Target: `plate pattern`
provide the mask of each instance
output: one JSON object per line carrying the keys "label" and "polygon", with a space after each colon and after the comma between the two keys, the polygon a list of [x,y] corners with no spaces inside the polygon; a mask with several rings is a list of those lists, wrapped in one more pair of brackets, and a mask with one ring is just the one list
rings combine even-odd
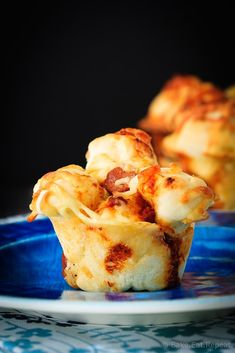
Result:
{"label": "plate pattern", "polygon": [[4,352],[35,353],[50,353],[54,352],[59,353],[108,353],[117,352],[121,353],[172,352],[185,352],[189,353],[193,352],[197,353],[206,352],[235,352],[235,315],[229,315],[224,318],[219,318],[202,322],[193,322],[170,325],[140,326],[117,326],[95,325],[86,325],[72,321],[55,321],[52,317],[33,313],[27,314],[16,311],[0,311],[0,351]]}

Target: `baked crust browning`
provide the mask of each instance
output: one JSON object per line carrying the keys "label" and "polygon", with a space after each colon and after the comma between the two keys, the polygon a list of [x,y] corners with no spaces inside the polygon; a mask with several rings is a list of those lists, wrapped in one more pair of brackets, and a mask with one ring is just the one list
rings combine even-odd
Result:
{"label": "baked crust browning", "polygon": [[180,254],[179,255],[181,239],[177,238],[174,238],[169,235],[170,234],[164,233],[164,236],[163,241],[166,243],[170,250],[170,259],[169,264],[168,279],[168,283],[167,287],[170,288],[174,287],[178,285],[180,280],[178,270],[179,272],[179,266],[180,258],[179,260]]}
{"label": "baked crust browning", "polygon": [[[168,81],[158,95],[154,98],[149,107],[147,116],[139,122],[139,126],[152,134],[154,149],[158,157],[159,164],[163,167],[168,166],[172,162],[178,163],[186,173],[195,174],[204,179],[216,194],[217,200],[212,207],[227,210],[235,210],[235,193],[233,192],[235,185],[235,173],[233,165],[235,158],[235,86],[232,85],[223,91],[211,83],[205,82],[194,76],[186,75],[178,75]],[[217,168],[216,174],[211,172],[217,164],[222,170],[224,162],[226,172]],[[207,176],[207,170],[211,170],[209,178]],[[206,160],[208,165],[204,164]]]}
{"label": "baked crust browning", "polygon": [[206,183],[201,179],[182,172],[179,167],[174,165],[170,168],[160,168],[157,166],[147,168],[140,173],[138,177],[138,189],[144,199],[148,201],[155,211],[157,224],[158,223],[171,234],[176,234],[181,232],[191,223],[208,217],[206,210],[208,205],[212,204],[214,195],[211,189],[207,187]]}
{"label": "baked crust browning", "polygon": [[208,184],[214,192],[216,196],[215,202],[213,208],[219,209],[234,210],[235,208],[235,195],[233,191],[235,188],[235,159],[231,158],[221,158],[210,156],[201,156],[197,158],[193,158],[182,155],[179,156],[181,165],[186,172],[191,173],[207,181]]}
{"label": "baked crust browning", "polygon": [[100,204],[99,208],[96,211],[99,216],[104,220],[112,219],[119,219],[120,223],[121,221],[144,222],[155,223],[155,212],[153,208],[150,203],[143,198],[139,192],[136,192],[134,195],[126,197],[118,196],[111,196],[106,200]]}
{"label": "baked crust browning", "polygon": [[193,108],[184,113],[183,125],[172,134],[165,138],[162,143],[163,150],[178,154],[180,153],[188,156],[192,156],[196,157],[202,154],[219,157],[230,157],[235,158],[235,100],[224,100],[224,101]]}
{"label": "baked crust browning", "polygon": [[176,286],[182,277],[193,237],[193,222],[207,217],[206,210],[213,201],[213,195],[202,180],[185,174],[176,166],[167,169],[160,168],[152,151],[149,135],[139,130],[128,128],[113,134],[106,135],[90,144],[88,156],[88,165],[86,169],[73,165],[67,166],[45,175],[36,183],[30,208],[32,213],[28,220],[33,220],[37,214],[44,214],[50,218],[63,250],[62,263],[63,276],[70,286],[89,291],[124,291],[129,289],[138,290],[156,290]]}
{"label": "baked crust browning", "polygon": [[164,154],[169,157],[175,159],[187,173],[194,174],[204,179],[217,195],[217,200],[213,207],[227,210],[231,210],[235,209],[235,195],[233,191],[235,186],[235,100],[230,99],[194,108],[185,113],[184,124],[176,131],[163,139],[161,147]]}
{"label": "baked crust browning", "polygon": [[87,172],[96,178],[101,183],[103,183],[108,173],[116,167],[121,167],[126,172],[137,172],[141,169],[157,163],[157,159],[152,147],[150,136],[146,133],[137,129],[127,128],[114,133],[111,133],[95,139],[89,144],[87,153],[86,154],[87,163],[86,168]]}
{"label": "baked crust browning", "polygon": [[91,176],[82,168],[76,165],[71,165],[61,168],[56,171],[45,174],[37,183],[34,188],[33,198],[29,208],[34,212],[29,218],[31,222],[37,215],[42,213],[50,217],[56,216],[60,214],[60,212],[66,212],[66,209],[71,208],[73,203],[77,201],[81,202],[92,210],[96,209],[100,202],[106,198],[107,198],[107,191]]}
{"label": "baked crust browning", "polygon": [[168,133],[174,131],[182,122],[179,117],[179,113],[186,111],[191,108],[197,106],[201,106],[205,104],[218,101],[224,98],[224,94],[223,91],[213,85],[212,83],[204,82],[194,76],[188,75],[178,75],[175,76],[167,82],[159,94],[154,98],[149,107],[147,116],[139,122],[139,126],[147,131],[154,132]]}
{"label": "baked crust browning", "polygon": [[106,271],[112,274],[115,270],[117,271],[121,271],[125,264],[125,262],[128,258],[132,256],[132,250],[128,247],[125,245],[121,243],[115,245],[110,248],[108,254],[105,258],[104,263],[105,261],[105,265]]}
{"label": "baked crust browning", "polygon": [[[105,228],[101,230],[95,229],[86,229],[86,236],[82,241],[83,252],[79,252],[76,256],[78,262],[74,262],[76,248],[73,248],[72,253],[66,253],[67,265],[64,271],[65,278],[68,283],[75,288],[80,288],[85,290],[100,291],[124,291],[129,289],[140,290],[154,290],[164,288],[169,288],[178,285],[182,277],[185,265],[191,246],[193,235],[193,229],[189,228],[185,232],[181,234],[183,240],[181,242],[181,237],[175,237],[166,233],[160,228],[153,223],[150,227],[146,225],[138,229],[128,225],[125,230]],[[59,232],[58,226],[54,222],[55,229]],[[100,234],[105,233],[105,240]],[[70,227],[69,232],[73,231]]]}

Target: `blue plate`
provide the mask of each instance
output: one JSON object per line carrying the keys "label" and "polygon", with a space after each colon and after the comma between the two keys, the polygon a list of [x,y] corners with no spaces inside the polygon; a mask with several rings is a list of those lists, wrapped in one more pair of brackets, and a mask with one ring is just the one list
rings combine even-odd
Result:
{"label": "blue plate", "polygon": [[[228,308],[235,307],[235,228],[226,227],[200,226],[196,227],[194,239],[184,276],[181,285],[174,289],[151,292],[101,293],[89,293],[72,289],[67,285],[62,276],[61,259],[62,251],[49,219],[41,219],[30,223],[23,221],[4,224],[0,225],[0,306],[31,310],[39,310],[47,312],[73,313],[76,307],[79,313],[86,314],[90,309],[94,313],[100,313],[113,314],[117,312],[140,314],[151,312],[160,313],[176,311],[191,311],[220,308]],[[145,302],[147,307],[142,309]]]}
{"label": "blue plate", "polygon": [[210,210],[210,217],[208,221],[208,223],[213,224],[211,225],[222,226],[235,227],[235,211],[231,211],[215,210]]}

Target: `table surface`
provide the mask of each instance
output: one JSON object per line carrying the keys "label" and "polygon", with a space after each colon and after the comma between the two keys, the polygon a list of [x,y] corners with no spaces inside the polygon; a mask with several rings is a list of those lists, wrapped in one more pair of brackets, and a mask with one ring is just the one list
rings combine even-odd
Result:
{"label": "table surface", "polygon": [[27,313],[0,309],[0,352],[6,353],[10,352],[21,353],[80,353],[91,352],[98,353],[127,352],[131,353],[158,352],[181,352],[188,353],[193,352],[197,353],[208,352],[235,352],[235,312],[201,322],[193,322],[147,326],[113,326],[84,324],[68,321],[59,321],[49,316],[36,313]]}

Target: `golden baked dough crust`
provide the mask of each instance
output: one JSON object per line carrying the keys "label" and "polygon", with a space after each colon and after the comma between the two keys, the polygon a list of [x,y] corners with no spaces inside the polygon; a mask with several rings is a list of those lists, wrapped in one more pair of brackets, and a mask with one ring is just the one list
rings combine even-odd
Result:
{"label": "golden baked dough crust", "polygon": [[33,198],[29,208],[33,211],[31,218],[35,217],[38,214],[44,214],[49,217],[57,216],[73,208],[76,202],[80,202],[92,210],[96,209],[102,200],[104,200],[108,195],[106,190],[100,186],[98,182],[82,168],[76,165],[68,165],[68,166],[60,168],[56,171],[47,173],[40,179],[39,179],[34,188]]}
{"label": "golden baked dough crust", "polygon": [[223,209],[228,210],[235,210],[235,159],[227,158],[219,158],[211,156],[201,156],[197,158],[192,158],[184,156],[180,156],[180,162],[183,168],[186,172],[191,173],[198,176],[198,177],[203,178],[206,182],[212,189],[215,192],[216,198],[213,208]]}
{"label": "golden baked dough crust", "polygon": [[197,158],[202,155],[208,155],[218,157],[226,157],[235,158],[235,100],[224,100],[224,101],[193,108],[185,113],[184,114],[184,124],[172,134],[168,135],[162,142],[162,149],[167,154],[175,153]]}
{"label": "golden baked dough crust", "polygon": [[[182,277],[192,242],[194,222],[207,217],[207,209],[213,201],[214,197],[210,190],[203,181],[185,174],[175,167],[168,169],[162,169],[158,166],[147,134],[135,129],[123,129],[115,134],[106,135],[93,145],[91,144],[87,158],[95,168],[89,168],[85,170],[79,166],[73,165],[61,168],[42,177],[35,186],[32,201],[30,207],[32,213],[29,217],[30,222],[39,214],[43,214],[49,217],[63,249],[63,271],[65,279],[71,286],[89,291],[124,291],[131,288],[137,290],[154,290],[176,286]],[[104,151],[106,155],[106,160],[110,160],[109,165],[105,164],[106,170],[102,169],[104,165],[101,156]],[[126,147],[130,149],[129,153],[130,161],[126,156]],[[96,164],[95,152],[98,159]],[[113,153],[117,155],[113,160]],[[100,173],[99,167],[102,172],[102,179]],[[168,180],[174,178],[173,182]],[[126,171],[130,167],[131,171]]]}
{"label": "golden baked dough crust", "polygon": [[206,208],[213,198],[213,193],[202,179],[192,176],[181,171],[179,167],[173,166],[170,168],[159,168],[159,166],[154,166],[145,169],[138,175],[138,189],[144,199],[148,201],[155,211],[156,217],[156,222],[166,229],[171,234],[176,234],[182,232],[190,223],[207,218]]}
{"label": "golden baked dough crust", "polygon": [[153,140],[153,145],[161,166],[168,166],[172,162],[177,163],[188,173],[197,175],[203,178],[213,189],[217,195],[217,202],[215,202],[213,207],[231,210],[235,209],[234,181],[235,177],[234,163],[235,159],[235,86],[228,87],[224,92],[212,84],[203,81],[193,76],[175,76],[169,81],[168,81],[160,93],[155,98],[150,105],[147,117],[138,124],[151,133]]}
{"label": "golden baked dough crust", "polygon": [[66,281],[73,287],[89,291],[100,291],[104,292],[115,291],[125,291],[129,289],[140,290],[155,290],[172,287],[178,284],[183,274],[193,238],[193,227],[189,228],[177,238],[172,238],[168,234],[163,232],[157,224],[145,223],[138,224],[130,223],[124,226],[120,224],[111,226],[93,227],[77,224],[78,233],[73,226],[78,220],[66,219],[64,220],[56,218],[52,222],[64,249],[64,254],[66,258],[64,273]]}
{"label": "golden baked dough crust", "polygon": [[188,75],[178,75],[169,80],[158,95],[153,100],[150,104],[147,115],[144,119],[139,122],[139,126],[145,130],[152,133],[155,132],[168,133],[174,131],[182,123],[180,119],[179,113],[199,105],[208,104],[208,103],[218,101],[224,98],[224,94],[223,91],[213,85],[212,83],[204,82],[194,76]]}
{"label": "golden baked dough crust", "polygon": [[214,205],[214,208],[221,208],[227,210],[231,210],[235,209],[235,196],[234,192],[235,184],[235,99],[225,100],[198,107],[193,108],[183,115],[185,115],[184,124],[177,130],[164,138],[161,145],[163,154],[174,159],[178,159],[178,162],[186,172],[197,175],[205,180],[215,192],[217,196],[217,201]]}
{"label": "golden baked dough crust", "polygon": [[95,139],[89,144],[86,156],[87,161],[86,170],[100,182],[104,181],[108,172],[116,167],[120,167],[127,172],[132,171],[138,171],[147,166],[157,164],[157,159],[152,147],[150,136],[142,130],[130,128],[125,128],[115,133],[111,133]]}
{"label": "golden baked dough crust", "polygon": [[230,99],[235,99],[235,85],[231,85],[233,86],[229,86],[225,91],[225,96]]}

